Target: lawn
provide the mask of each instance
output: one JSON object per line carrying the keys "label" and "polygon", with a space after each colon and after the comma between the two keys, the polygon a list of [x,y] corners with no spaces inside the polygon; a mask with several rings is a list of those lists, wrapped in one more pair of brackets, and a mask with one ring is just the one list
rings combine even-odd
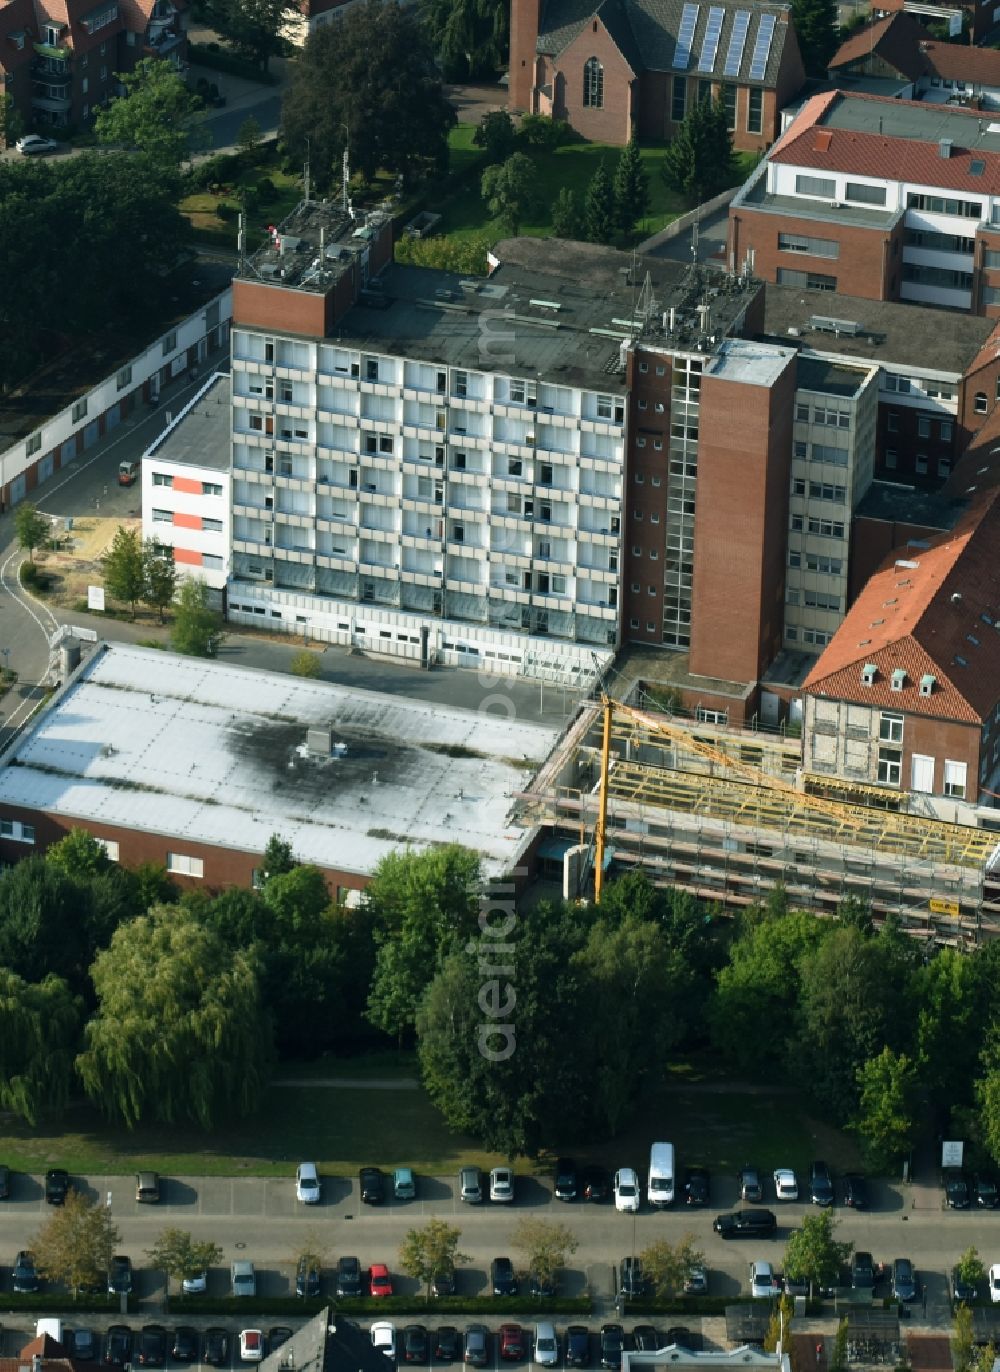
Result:
{"label": "lawn", "polygon": [[[253,197],[247,213],[247,249],[252,252],[260,245],[268,225],[279,223],[292,211],[302,198],[301,177],[281,171],[272,155],[267,161],[256,167],[241,170],[224,182],[218,191],[199,191],[182,198],[179,208],[202,238],[216,238],[221,246],[235,247],[238,224],[237,215],[241,206],[241,191],[248,189],[252,192],[263,178],[270,179],[275,193],[260,201]],[[217,212],[221,203],[233,212],[229,218],[221,218]]]}

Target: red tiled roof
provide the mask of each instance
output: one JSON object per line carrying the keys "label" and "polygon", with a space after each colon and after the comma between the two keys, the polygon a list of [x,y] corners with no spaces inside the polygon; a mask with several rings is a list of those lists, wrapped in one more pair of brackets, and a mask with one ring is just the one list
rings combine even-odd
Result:
{"label": "red tiled roof", "polygon": [[[807,693],[980,725],[1000,702],[1000,562],[996,551],[1000,543],[1000,491],[994,490],[977,503],[954,531],[940,537],[929,549],[909,550],[909,556],[895,557],[870,579],[804,683]],[[870,662],[878,668],[874,685],[862,684],[862,667]],[[901,668],[907,673],[903,691],[891,690],[892,672]],[[920,695],[920,679],[931,674],[936,681],[930,696]]]}
{"label": "red tiled roof", "polygon": [[909,79],[914,80],[926,73],[928,68],[921,51],[921,41],[926,38],[927,29],[905,10],[898,10],[861,28],[845,40],[828,64],[831,72],[861,62],[874,55]]}
{"label": "red tiled roof", "polygon": [[980,86],[1000,87],[1000,52],[991,48],[974,46],[967,44],[923,39],[922,50],[930,74],[946,79],[956,79]]}
{"label": "red tiled roof", "polygon": [[[987,195],[991,186],[1000,183],[1000,154],[977,150],[973,153],[960,145],[963,134],[978,129],[979,115],[959,107],[935,106],[935,111],[955,121],[951,133],[953,144],[950,157],[941,157],[937,141],[926,141],[838,128],[830,130],[833,135],[825,150],[817,147],[813,132],[818,117],[812,116],[803,128],[801,120],[809,109],[808,104],[769,155],[771,161],[818,170],[835,171],[891,181],[903,181]],[[919,102],[891,101],[858,93],[832,92],[835,98],[921,106]],[[985,163],[983,174],[975,176],[970,173],[970,163],[974,160]],[[877,124],[878,110],[872,110],[872,122]],[[974,126],[961,122],[969,119],[977,121]]]}

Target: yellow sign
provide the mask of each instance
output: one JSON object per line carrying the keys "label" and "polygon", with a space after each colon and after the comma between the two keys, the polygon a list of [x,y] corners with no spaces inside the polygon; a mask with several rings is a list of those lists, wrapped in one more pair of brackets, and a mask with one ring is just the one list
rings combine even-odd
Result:
{"label": "yellow sign", "polygon": [[960,913],[960,908],[958,902],[940,899],[936,898],[932,898],[929,902],[929,906],[931,913],[958,917]]}

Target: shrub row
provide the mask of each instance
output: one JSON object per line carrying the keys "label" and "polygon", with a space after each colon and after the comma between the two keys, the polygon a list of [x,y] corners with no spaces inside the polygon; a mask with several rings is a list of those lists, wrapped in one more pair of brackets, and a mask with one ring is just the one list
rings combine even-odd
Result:
{"label": "shrub row", "polygon": [[[654,1315],[699,1316],[716,1316],[724,1314],[727,1308],[735,1304],[745,1304],[745,1297],[680,1296],[670,1300],[642,1299],[629,1299],[624,1303],[626,1316]],[[806,1313],[810,1316],[823,1315],[823,1305],[818,1301],[807,1302]],[[760,1302],[762,1309],[767,1309],[766,1303]]]}
{"label": "shrub row", "polygon": [[203,66],[232,75],[267,85],[276,85],[277,79],[272,73],[264,71],[250,62],[213,44],[202,44],[189,41],[187,51],[188,60],[194,65]]}
{"label": "shrub row", "polygon": [[110,1296],[105,1293],[80,1294],[75,1300],[65,1292],[45,1292],[29,1294],[6,1294],[3,1299],[5,1310],[13,1314],[26,1311],[49,1312],[60,1314],[74,1312],[107,1313],[117,1314],[120,1309],[120,1298],[116,1295]]}
{"label": "shrub row", "polygon": [[[543,1304],[533,1305],[524,1297],[497,1298],[492,1296],[466,1297],[456,1296],[428,1299],[413,1295],[378,1298],[323,1298],[303,1299],[294,1297],[254,1298],[253,1309],[263,1315],[311,1315],[333,1303],[339,1313],[356,1316],[399,1315],[475,1315],[483,1317],[534,1316]],[[177,1295],[169,1299],[172,1314],[236,1315],[244,1313],[249,1308],[246,1298]],[[544,1310],[548,1313],[562,1315],[589,1315],[593,1309],[589,1296],[544,1301]]]}

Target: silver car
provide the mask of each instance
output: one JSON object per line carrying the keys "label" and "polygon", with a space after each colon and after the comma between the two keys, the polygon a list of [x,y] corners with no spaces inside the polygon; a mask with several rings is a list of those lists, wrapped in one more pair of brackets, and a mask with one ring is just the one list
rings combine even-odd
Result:
{"label": "silver car", "polygon": [[462,1167],[459,1174],[459,1192],[460,1200],[465,1203],[475,1204],[482,1203],[483,1197],[482,1176],[478,1168],[472,1167]]}
{"label": "silver car", "polygon": [[491,1170],[490,1177],[490,1202],[508,1203],[513,1201],[514,1195],[514,1173],[510,1167],[496,1167]]}
{"label": "silver car", "polygon": [[557,1365],[559,1360],[559,1346],[554,1326],[550,1321],[536,1322],[534,1334],[534,1362],[541,1367],[551,1367]]}

